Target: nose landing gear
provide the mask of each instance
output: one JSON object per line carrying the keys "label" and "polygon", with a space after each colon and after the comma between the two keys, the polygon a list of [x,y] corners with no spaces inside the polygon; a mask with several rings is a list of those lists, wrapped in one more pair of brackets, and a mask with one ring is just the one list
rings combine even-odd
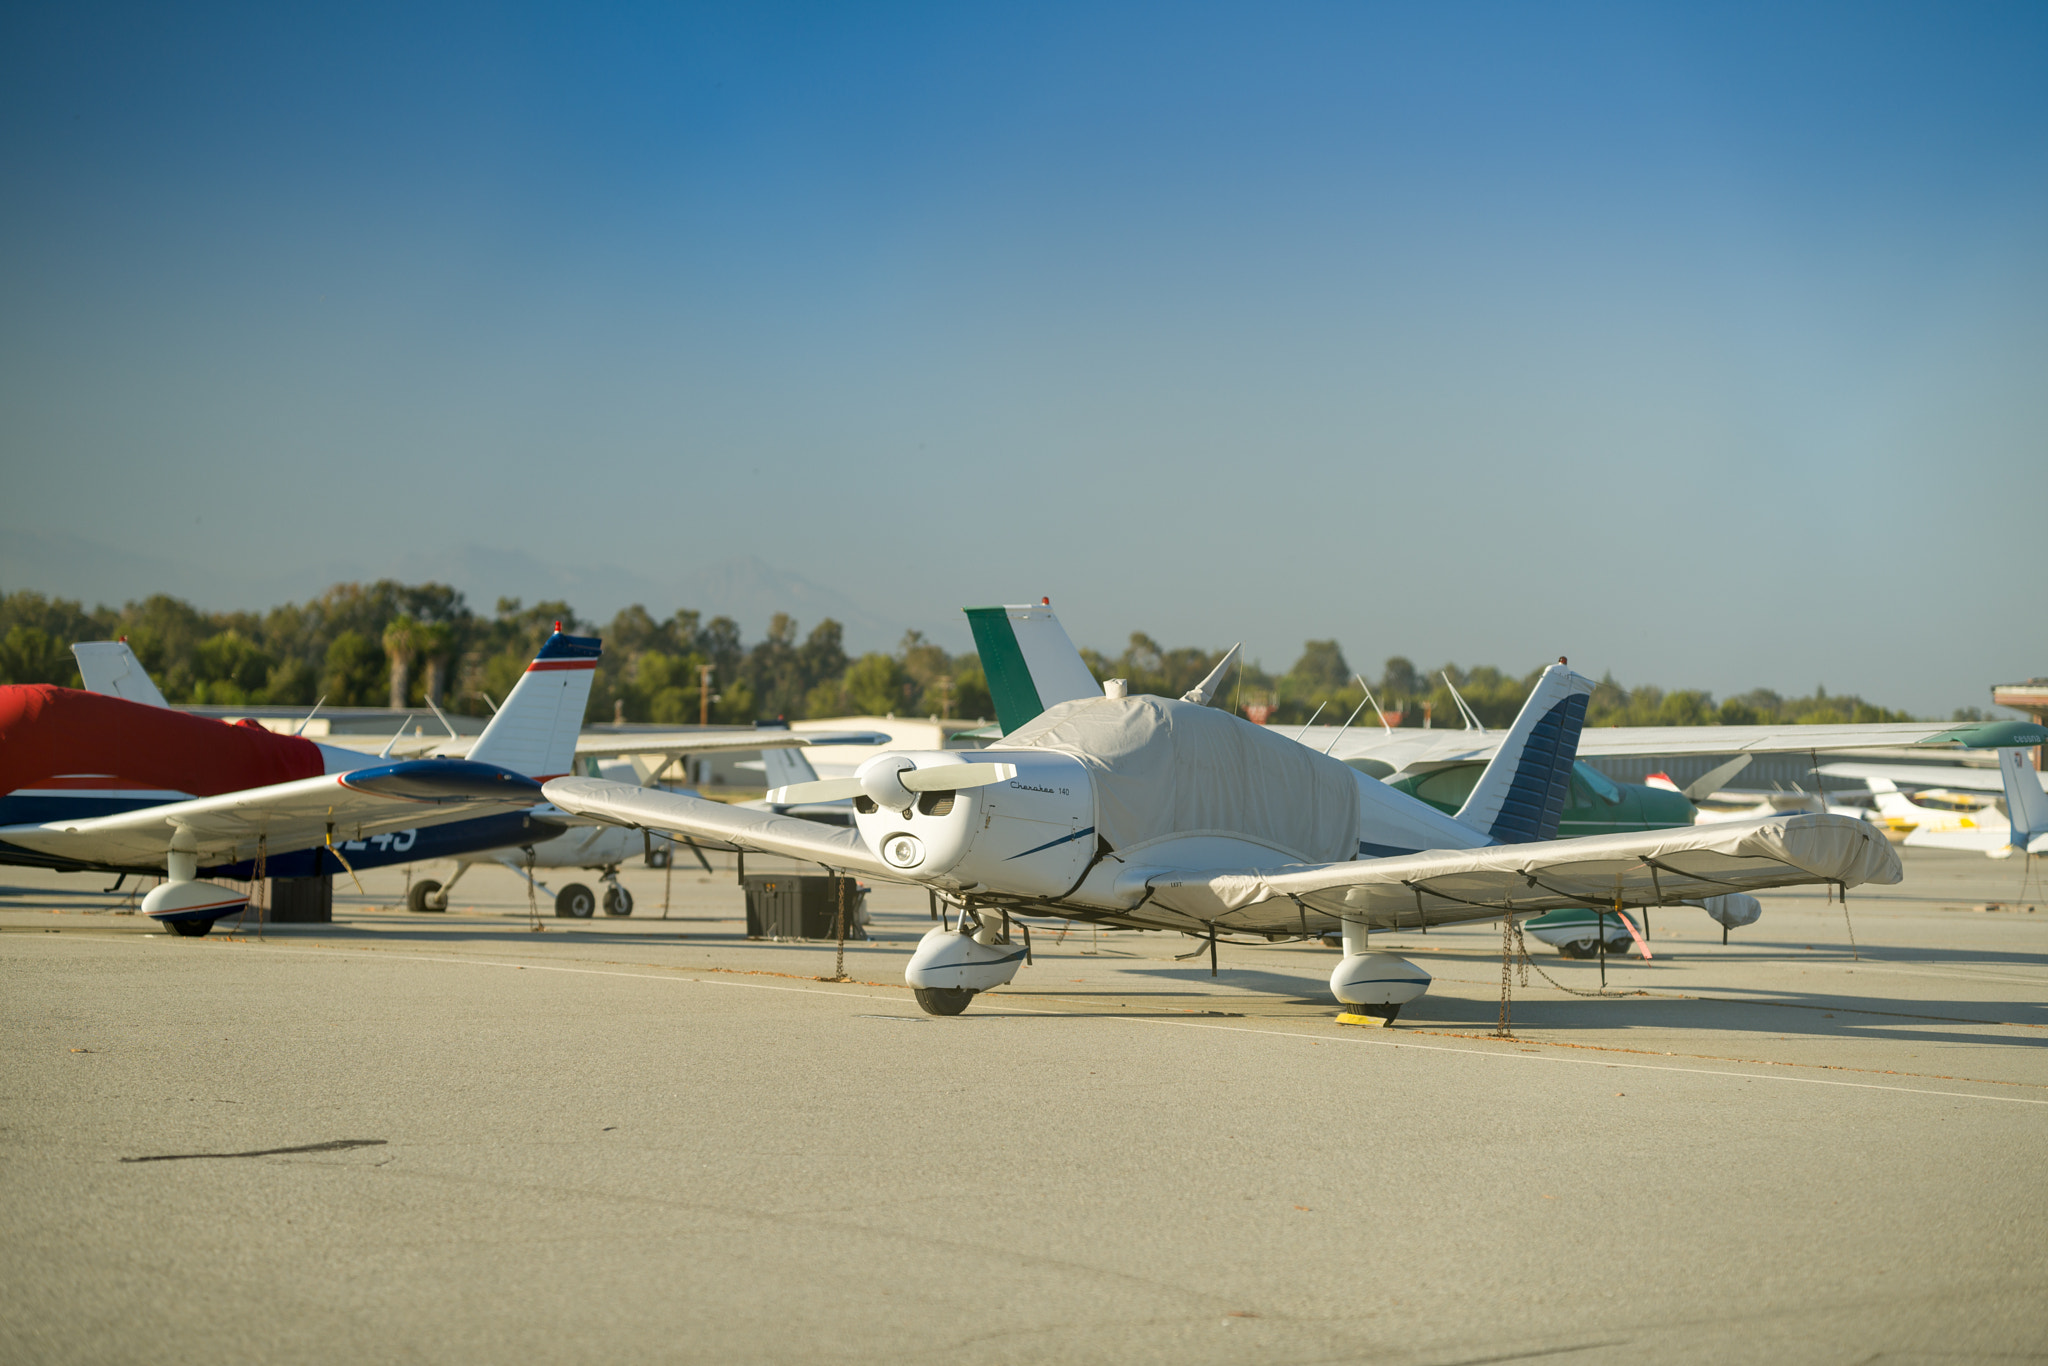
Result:
{"label": "nose landing gear", "polygon": [[1010,983],[1029,953],[1028,929],[1024,945],[1012,944],[1006,918],[986,917],[972,908],[963,908],[957,924],[942,923],[925,933],[904,974],[922,1010],[935,1015],[960,1015],[974,995]]}

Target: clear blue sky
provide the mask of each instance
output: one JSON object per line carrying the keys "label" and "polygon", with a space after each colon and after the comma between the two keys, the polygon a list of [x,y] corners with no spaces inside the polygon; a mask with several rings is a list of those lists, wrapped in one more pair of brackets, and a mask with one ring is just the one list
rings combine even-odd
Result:
{"label": "clear blue sky", "polygon": [[1389,654],[1527,668],[1559,653],[1628,681],[1805,692],[1818,682],[1929,712],[1984,702],[1990,681],[2048,672],[2039,623],[2048,427],[2048,5],[1032,5],[127,7],[17,4],[0,21],[0,532],[44,557],[4,585],[80,592],[79,544],[143,555],[156,582],[220,605],[268,606],[333,568],[403,570],[437,547],[507,547],[579,574],[580,608],[747,553],[964,646],[958,606],[1051,594],[1079,640],[1113,649],[1136,627],[1173,644],[1235,641],[1284,668],[1307,636],[1335,636],[1368,669]]}

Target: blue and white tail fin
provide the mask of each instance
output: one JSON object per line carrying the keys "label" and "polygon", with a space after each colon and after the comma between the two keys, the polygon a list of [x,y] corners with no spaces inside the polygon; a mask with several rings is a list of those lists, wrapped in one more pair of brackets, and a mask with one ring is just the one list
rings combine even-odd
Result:
{"label": "blue and white tail fin", "polygon": [[1571,672],[1562,660],[1546,669],[1456,818],[1504,845],[1554,839],[1568,798],[1571,775],[1593,681]]}
{"label": "blue and white tail fin", "polygon": [[2048,790],[2044,790],[2039,776],[2025,758],[2026,750],[2019,748],[2003,748],[1998,751],[2005,799],[2010,823],[2010,847],[2022,851],[2031,850],[2034,841],[2048,834]]}
{"label": "blue and white tail fin", "polygon": [[570,774],[601,647],[600,639],[566,636],[558,630],[549,638],[466,756],[471,760],[495,765],[540,780]]}
{"label": "blue and white tail fin", "polygon": [[168,707],[167,702],[124,639],[113,641],[78,642],[71,647],[86,691],[157,707]]}
{"label": "blue and white tail fin", "polygon": [[1010,734],[1053,705],[1086,697],[1101,697],[1104,693],[1046,602],[1036,605],[965,608],[1002,733]]}

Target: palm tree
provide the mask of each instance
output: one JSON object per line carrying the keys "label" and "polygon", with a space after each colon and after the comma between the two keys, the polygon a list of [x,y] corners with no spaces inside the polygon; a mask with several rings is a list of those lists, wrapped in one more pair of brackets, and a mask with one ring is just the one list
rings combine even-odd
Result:
{"label": "palm tree", "polygon": [[416,626],[415,644],[426,665],[425,696],[430,705],[438,705],[446,684],[446,673],[454,637],[453,627],[446,623],[433,623]]}
{"label": "palm tree", "polygon": [[389,706],[394,710],[404,710],[409,699],[411,665],[421,646],[422,626],[410,616],[402,615],[391,621],[383,633],[383,644],[390,661],[390,683]]}

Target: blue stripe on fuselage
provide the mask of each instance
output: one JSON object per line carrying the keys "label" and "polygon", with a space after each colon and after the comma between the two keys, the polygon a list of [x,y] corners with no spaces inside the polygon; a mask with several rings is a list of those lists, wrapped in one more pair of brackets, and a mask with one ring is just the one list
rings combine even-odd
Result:
{"label": "blue stripe on fuselage", "polygon": [[1094,827],[1088,827],[1015,855],[1009,856],[1010,860],[1023,857],[1064,844],[1094,833]]}
{"label": "blue stripe on fuselage", "polygon": [[[389,833],[360,841],[337,841],[341,858],[321,846],[267,857],[267,876],[292,877],[345,872],[341,857],[357,871],[535,843],[563,833],[566,827],[516,812]],[[202,870],[205,876],[247,879],[254,875],[253,860],[235,864],[211,866]]]}

